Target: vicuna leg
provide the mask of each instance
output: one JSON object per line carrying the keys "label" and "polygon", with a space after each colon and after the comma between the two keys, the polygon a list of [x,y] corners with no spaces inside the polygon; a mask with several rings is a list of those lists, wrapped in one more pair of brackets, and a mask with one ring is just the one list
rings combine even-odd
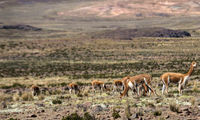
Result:
{"label": "vicuna leg", "polygon": [[165,84],[163,82],[162,93],[163,96],[165,89]]}
{"label": "vicuna leg", "polygon": [[180,82],[178,86],[179,95],[182,95],[182,92],[181,87],[182,87]]}
{"label": "vicuna leg", "polygon": [[95,88],[93,84],[92,88],[93,86],[93,93],[95,93]]}
{"label": "vicuna leg", "polygon": [[137,96],[140,96],[140,86],[138,86],[136,87],[137,91]]}
{"label": "vicuna leg", "polygon": [[72,93],[72,89],[70,87],[69,91],[71,95]]}
{"label": "vicuna leg", "polygon": [[168,96],[168,83],[166,86],[166,93]]}
{"label": "vicuna leg", "polygon": [[150,90],[145,84],[141,85],[143,86],[143,95],[145,95],[146,97],[146,93],[150,91],[147,90]]}
{"label": "vicuna leg", "polygon": [[128,97],[128,92],[129,88],[127,83],[125,86],[124,92],[123,90],[123,93],[119,93],[121,94],[120,97],[124,97],[122,96],[127,95]]}
{"label": "vicuna leg", "polygon": [[116,90],[116,85],[113,85],[113,94]]}

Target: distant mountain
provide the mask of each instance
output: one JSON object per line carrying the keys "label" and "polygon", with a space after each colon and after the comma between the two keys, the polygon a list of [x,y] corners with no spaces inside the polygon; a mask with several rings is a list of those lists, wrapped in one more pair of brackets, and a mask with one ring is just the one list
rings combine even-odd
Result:
{"label": "distant mountain", "polygon": [[98,0],[86,5],[80,6],[75,6],[73,9],[69,10],[64,10],[64,9],[58,12],[57,14],[61,16],[83,16],[88,15],[100,17],[116,17],[120,16],[140,18],[147,17],[159,17],[180,16],[187,16],[200,15],[200,1],[198,0],[112,0],[100,1]]}
{"label": "distant mountain", "polygon": [[[152,17],[159,17],[180,16],[193,16],[200,15],[200,1],[198,0],[1,0],[0,2],[0,6],[3,7],[3,5],[9,5],[9,4],[13,5],[34,4],[39,2],[42,3],[53,3],[59,5],[59,3],[61,3],[67,7],[63,7],[57,6],[58,8],[54,8],[56,7],[55,5],[53,9],[56,9],[56,13],[57,17],[74,16],[91,16],[102,17],[106,18],[123,16],[124,17],[133,17],[137,18]],[[77,4],[72,4],[74,5],[69,7],[68,3],[72,3],[72,2]]]}
{"label": "distant mountain", "polygon": [[[198,31],[200,28],[200,0],[0,0],[0,23],[4,23],[5,25],[16,24],[22,24],[34,26],[41,28],[55,29],[64,30],[73,30],[77,31],[85,29],[92,31],[94,30],[109,29],[120,27],[140,28],[145,27],[159,27],[175,29],[185,29]],[[107,26],[103,28],[99,26]]]}

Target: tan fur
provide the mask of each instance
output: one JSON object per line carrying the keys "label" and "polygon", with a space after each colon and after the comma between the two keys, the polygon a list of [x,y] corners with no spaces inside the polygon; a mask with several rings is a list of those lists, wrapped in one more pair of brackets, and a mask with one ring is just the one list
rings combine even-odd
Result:
{"label": "tan fur", "polygon": [[122,79],[120,80],[114,80],[113,83],[113,92],[117,91],[118,90],[122,87],[123,87],[123,80]]}
{"label": "tan fur", "polygon": [[95,88],[98,87],[102,90],[100,91],[103,91],[104,85],[105,85],[103,81],[95,80],[94,80],[91,82],[94,93],[96,90]]}
{"label": "tan fur", "polygon": [[125,87],[124,84],[128,78],[130,76],[126,76],[128,77],[125,77],[119,80],[114,80],[113,83],[113,92],[118,90],[120,86],[121,88],[122,86],[123,91]]}
{"label": "tan fur", "polygon": [[[143,87],[144,89],[144,94],[148,92],[148,91],[150,87],[151,92],[152,92],[157,95],[151,86],[151,82],[152,78],[151,75],[147,74],[139,74],[141,75],[137,75],[132,77],[127,77],[126,80],[124,80],[125,89],[124,90],[120,97],[122,97],[127,94],[129,89],[130,89],[129,85],[128,85],[130,81],[132,83],[134,88],[133,88],[137,93],[141,92],[137,90],[139,90],[138,87]],[[145,83],[144,79],[145,77],[145,79],[147,83]],[[148,84],[148,88],[147,86]]]}
{"label": "tan fur", "polygon": [[[185,74],[179,73],[168,72],[161,75],[160,79],[162,80],[163,84],[162,94],[164,94],[164,90],[168,95],[168,89],[169,83],[177,83],[179,84],[178,88],[180,96],[182,93],[182,88],[184,87],[187,82],[187,81],[191,75],[195,66],[196,66],[196,62],[193,61],[191,64],[190,68],[188,72],[188,73]],[[185,78],[188,77],[188,79]],[[166,86],[166,90],[165,88]]]}

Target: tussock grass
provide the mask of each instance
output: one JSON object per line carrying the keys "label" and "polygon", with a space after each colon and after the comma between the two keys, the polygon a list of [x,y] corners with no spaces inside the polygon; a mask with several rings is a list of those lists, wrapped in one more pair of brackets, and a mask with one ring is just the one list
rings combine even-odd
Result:
{"label": "tussock grass", "polygon": [[162,115],[162,111],[160,110],[155,110],[153,113],[154,116],[161,116]]}
{"label": "tussock grass", "polygon": [[197,86],[197,81],[194,81],[193,87],[192,90],[194,92],[198,92],[199,90],[199,88]]}
{"label": "tussock grass", "polygon": [[169,106],[171,111],[174,112],[179,113],[180,111],[180,106],[175,103],[172,102],[172,104],[171,102]]}
{"label": "tussock grass", "polygon": [[12,100],[12,95],[3,93],[0,93],[0,102],[12,101],[13,99]]}
{"label": "tussock grass", "polygon": [[62,104],[62,101],[58,99],[55,99],[51,101],[53,102],[51,103],[56,104]]}
{"label": "tussock grass", "polygon": [[196,104],[196,98],[194,97],[193,96],[190,100],[190,102],[192,105],[193,106],[197,105]]}
{"label": "tussock grass", "polygon": [[19,97],[21,96],[17,93],[13,95],[13,101],[19,101],[21,97]]}
{"label": "tussock grass", "polygon": [[38,97],[39,100],[44,100],[45,99],[45,95],[40,94]]}
{"label": "tussock grass", "polygon": [[121,111],[117,111],[114,107],[113,110],[112,116],[114,120],[120,118],[121,117],[119,113]]}
{"label": "tussock grass", "polygon": [[22,99],[22,100],[26,101],[30,101],[34,100],[34,99],[31,92],[24,92],[21,97]]}

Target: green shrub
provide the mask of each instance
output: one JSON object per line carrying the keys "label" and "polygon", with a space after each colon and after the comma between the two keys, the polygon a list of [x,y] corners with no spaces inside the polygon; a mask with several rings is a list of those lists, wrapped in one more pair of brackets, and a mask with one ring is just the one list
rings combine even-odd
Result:
{"label": "green shrub", "polygon": [[51,103],[56,104],[62,104],[62,101],[58,99],[56,99],[51,101],[53,102]]}
{"label": "green shrub", "polygon": [[117,110],[113,109],[112,117],[115,119],[122,117],[119,115],[119,113],[121,111],[115,111]]}
{"label": "green shrub", "polygon": [[63,117],[62,120],[85,120],[76,113],[72,113],[72,114],[66,117]]}
{"label": "green shrub", "polygon": [[162,113],[162,111],[161,111],[156,110],[156,112],[155,110],[153,114],[155,115],[153,116],[160,116]]}
{"label": "green shrub", "polygon": [[87,112],[85,113],[84,114],[84,120],[95,120],[95,117],[94,117]]}
{"label": "green shrub", "polygon": [[7,120],[18,120],[20,119],[14,118],[10,118]]}
{"label": "green shrub", "polygon": [[62,118],[62,120],[95,120],[95,117],[94,117],[87,112],[83,114],[85,115],[82,117],[80,116],[76,113],[72,113],[72,114]]}

